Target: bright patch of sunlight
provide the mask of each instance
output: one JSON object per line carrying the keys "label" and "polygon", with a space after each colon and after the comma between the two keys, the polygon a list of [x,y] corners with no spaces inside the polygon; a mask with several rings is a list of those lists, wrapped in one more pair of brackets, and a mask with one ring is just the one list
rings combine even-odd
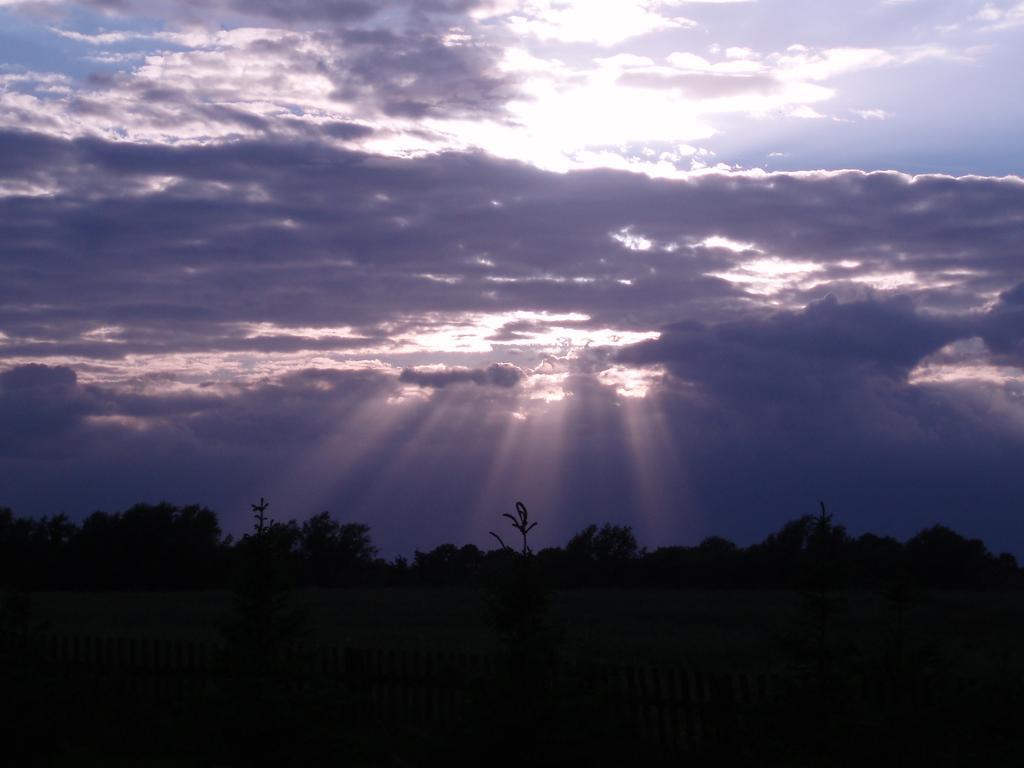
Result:
{"label": "bright patch of sunlight", "polygon": [[32,181],[10,180],[0,181],[0,199],[7,197],[39,197],[55,195],[60,192],[60,185],[55,182],[47,183],[39,183]]}
{"label": "bright patch of sunlight", "polygon": [[420,387],[411,385],[401,386],[398,392],[387,397],[386,401],[388,405],[401,405],[413,402],[424,402],[430,400],[431,396],[430,392]]}
{"label": "bright patch of sunlight", "polygon": [[82,339],[90,341],[97,341],[107,343],[125,343],[124,340],[117,337],[123,334],[125,329],[121,326],[101,326],[81,334]]}
{"label": "bright patch of sunlight", "polygon": [[772,295],[786,289],[800,287],[807,276],[824,269],[824,267],[813,262],[787,260],[775,257],[765,257],[746,261],[725,272],[706,273],[707,275],[742,285],[747,292],[759,295]]}
{"label": "bright patch of sunlight", "polygon": [[259,323],[245,323],[238,326],[245,334],[245,339],[289,337],[296,337],[314,340],[331,338],[342,339],[356,339],[362,336],[349,326],[333,327],[293,327],[281,326],[267,322]]}
{"label": "bright patch of sunlight", "polygon": [[921,361],[909,376],[909,383],[914,384],[947,384],[963,382],[976,383],[1004,386],[1024,384],[1024,371],[1017,367],[991,364],[989,351],[981,338],[975,337],[954,342],[945,346]]}
{"label": "bright patch of sunlight", "polygon": [[105,414],[103,415],[88,415],[84,417],[84,421],[91,425],[102,427],[114,427],[139,432],[147,430],[156,425],[157,422],[140,417],[117,414]]}
{"label": "bright patch of sunlight", "polygon": [[864,284],[877,290],[893,290],[902,288],[919,286],[920,282],[915,272],[911,271],[902,271],[889,273],[879,272],[854,276],[849,279],[853,282]]}
{"label": "bright patch of sunlight", "polygon": [[76,369],[79,381],[85,384],[98,384],[138,394],[155,395],[181,394],[199,389],[206,395],[227,394],[239,386],[289,375],[298,370],[315,369],[341,371],[371,371],[397,376],[401,368],[376,359],[354,358],[317,351],[301,350],[294,352],[222,352],[218,351],[162,354],[128,354],[118,358],[104,359],[72,355],[22,356],[8,358],[5,362],[12,367],[41,362],[53,366],[66,366]]}
{"label": "bright patch of sunlight", "polygon": [[158,194],[166,191],[182,181],[181,177],[170,175],[156,175],[145,177],[141,182],[138,193],[143,195]]}
{"label": "bright patch of sunlight", "polygon": [[648,251],[653,245],[653,241],[640,235],[633,233],[630,227],[627,227],[611,234],[612,239],[618,242],[627,249],[633,251]]}
{"label": "bright patch of sunlight", "polygon": [[696,244],[709,248],[719,248],[729,250],[735,253],[739,253],[747,251],[761,251],[757,248],[756,244],[734,240],[724,236],[718,235],[712,235]]}
{"label": "bright patch of sunlight", "polygon": [[929,384],[980,383],[997,385],[1024,384],[1024,371],[1018,368],[1009,366],[999,366],[983,363],[934,364],[924,363],[914,369],[909,376],[909,383],[913,385]]}
{"label": "bright patch of sunlight", "polygon": [[523,386],[525,395],[528,399],[542,401],[547,403],[560,402],[566,397],[564,386],[568,377],[568,373],[545,373],[543,374],[533,374],[526,379]]}
{"label": "bright patch of sunlight", "polygon": [[451,285],[461,283],[463,278],[460,276],[438,275],[430,273],[421,273],[416,276],[427,281]]}
{"label": "bright patch of sunlight", "polygon": [[[624,346],[646,340],[659,338],[659,332],[642,332],[603,328],[590,329],[569,325],[588,321],[590,316],[579,313],[557,313],[522,311],[466,315],[446,322],[444,318],[438,316],[437,321],[412,332],[397,335],[388,351],[392,354],[419,352],[448,353],[488,353],[503,347],[537,347],[544,351],[565,353],[591,345],[600,346]],[[499,332],[509,324],[521,324],[514,339],[501,339]]]}
{"label": "bright patch of sunlight", "polygon": [[614,366],[599,373],[597,378],[603,385],[613,387],[619,396],[629,398],[645,398],[653,384],[664,375],[661,371],[645,369],[633,369],[620,366]]}

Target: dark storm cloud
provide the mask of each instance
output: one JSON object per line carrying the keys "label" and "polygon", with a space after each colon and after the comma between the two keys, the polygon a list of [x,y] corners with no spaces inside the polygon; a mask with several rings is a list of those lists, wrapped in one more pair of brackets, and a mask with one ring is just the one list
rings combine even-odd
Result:
{"label": "dark storm cloud", "polygon": [[705,439],[721,448],[742,446],[741,453],[761,444],[782,442],[788,455],[838,450],[853,456],[875,440],[920,440],[926,444],[929,428],[947,429],[941,422],[929,426],[935,405],[924,389],[908,384],[908,375],[919,362],[945,345],[973,334],[970,321],[921,316],[906,297],[840,304],[831,296],[802,310],[715,324],[688,322],[667,327],[659,340],[644,342],[621,351],[616,360],[629,365],[663,365],[699,405],[694,409],[702,421],[720,419],[721,431],[709,431]]}
{"label": "dark storm cloud", "polygon": [[345,22],[370,18],[374,15],[385,5],[395,5],[395,3],[368,2],[367,0],[228,0],[225,5],[233,10],[243,13],[268,17],[283,21],[321,21],[325,20]]}
{"label": "dark storm cloud", "polygon": [[[832,292],[843,302],[865,297],[867,281],[895,271],[919,276],[920,287],[905,286],[917,304],[955,314],[980,307],[992,292],[1005,291],[1020,281],[1018,212],[1024,204],[1024,184],[988,179],[905,178],[895,174],[740,177],[708,176],[680,184],[606,170],[560,175],[478,155],[444,155],[414,160],[376,158],[310,143],[247,142],[218,146],[166,147],[0,134],[0,170],[5,181],[59,189],[57,195],[0,198],[0,328],[12,343],[86,343],[80,335],[101,325],[124,328],[114,355],[155,346],[165,350],[232,345],[353,346],[348,341],[265,340],[231,324],[270,322],[284,327],[353,326],[359,335],[378,339],[381,323],[399,323],[427,312],[497,312],[523,309],[586,313],[592,326],[647,330],[685,319],[722,319],[752,311],[741,285],[714,278],[753,256],[774,256],[819,264],[815,288],[784,286],[775,299],[802,305]],[[762,254],[745,254],[693,245],[714,234],[756,244]],[[629,250],[611,235],[626,229],[653,242],[649,250]],[[151,179],[171,179],[154,192]]]}
{"label": "dark storm cloud", "polygon": [[165,18],[203,19],[209,23],[212,15],[228,12],[286,23],[330,22],[344,24],[365,21],[387,11],[406,10],[422,14],[463,14],[482,3],[476,0],[211,0],[79,0],[82,4],[120,15],[157,16]]}
{"label": "dark storm cloud", "polygon": [[459,368],[449,368],[441,370],[409,368],[403,369],[399,379],[403,382],[414,384],[421,387],[433,389],[441,389],[450,385],[462,383],[471,383],[481,386],[488,386],[510,388],[517,386],[525,376],[524,371],[515,365],[504,363],[497,363],[481,369]]}
{"label": "dark storm cloud", "polygon": [[[200,499],[217,507],[231,531],[243,531],[249,495],[266,495],[275,503],[278,519],[306,516],[313,507],[373,523],[375,540],[393,552],[423,546],[430,526],[450,539],[468,535],[463,515],[469,512],[471,497],[480,487],[504,430],[490,413],[505,387],[476,387],[438,391],[429,403],[418,399],[401,406],[386,403],[399,389],[398,377],[367,371],[299,370],[271,381],[185,396],[139,395],[82,383],[66,368],[32,366],[15,368],[3,374],[0,404],[0,477],[3,481],[3,502],[27,514],[40,514],[62,510],[77,516],[98,508],[117,509],[153,495],[175,501]],[[437,487],[441,476],[452,486]]]}
{"label": "dark storm cloud", "polygon": [[478,0],[379,0],[372,2],[365,0],[228,0],[226,4],[234,10],[249,14],[263,16],[286,22],[298,20],[309,21],[339,21],[343,22],[366,19],[392,9],[404,9],[421,14],[464,14],[483,3]]}
{"label": "dark storm cloud", "polygon": [[903,380],[920,360],[954,340],[972,335],[972,324],[964,319],[931,318],[920,315],[906,296],[884,301],[872,300],[841,304],[831,295],[799,312],[777,314],[712,325],[690,322],[666,327],[660,339],[641,343],[619,353],[619,361],[642,366],[660,362],[682,378],[701,382],[716,393],[741,389],[737,394],[745,396],[780,388],[792,390],[808,385],[817,386],[824,377],[835,385],[852,384],[874,374],[895,380]]}
{"label": "dark storm cloud", "polygon": [[364,138],[374,133],[374,129],[368,126],[352,122],[340,121],[333,121],[322,125],[321,130],[328,136],[334,138],[346,140],[351,139]]}
{"label": "dark storm cloud", "polygon": [[468,117],[501,112],[507,102],[517,94],[517,80],[498,71],[497,62],[501,54],[501,49],[474,43],[448,44],[437,34],[410,32],[398,34],[389,31],[347,32],[342,35],[340,44],[346,51],[346,62],[330,74],[337,87],[336,96],[346,102],[369,98],[388,116],[415,118],[434,117]]}
{"label": "dark storm cloud", "polygon": [[[76,118],[99,117],[130,130],[157,130],[170,137],[200,125],[211,126],[213,136],[236,129],[246,133],[303,130],[298,120],[281,119],[292,106],[287,99],[295,83],[327,76],[335,85],[334,97],[363,117],[438,118],[501,116],[508,101],[518,95],[518,79],[500,70],[503,49],[474,35],[475,23],[466,13],[478,4],[456,0],[386,0],[372,3],[359,0],[280,2],[273,0],[234,0],[217,2],[120,3],[101,7],[112,14],[158,18],[190,29],[205,28],[211,32],[209,39],[180,37],[158,38],[184,59],[171,61],[170,71],[161,72],[161,81],[188,80],[184,87],[157,86],[137,72],[114,75],[103,71],[86,78],[87,89],[76,94],[67,111]],[[246,101],[248,93],[276,94],[269,101],[285,100],[273,117],[260,117],[227,105]],[[220,39],[211,33],[246,26],[252,28],[240,35]],[[106,100],[101,97],[109,91],[118,98]]]}
{"label": "dark storm cloud", "polygon": [[78,391],[76,374],[69,368],[33,364],[11,369],[0,374],[0,452],[11,452],[41,437],[48,439],[63,432],[92,408],[88,400]]}
{"label": "dark storm cloud", "polygon": [[6,453],[14,454],[33,442],[49,448],[42,455],[49,459],[61,453],[57,438],[73,439],[85,452],[112,437],[115,452],[142,438],[158,449],[171,447],[205,452],[222,445],[240,449],[263,444],[268,452],[293,449],[314,442],[333,432],[353,409],[394,392],[397,378],[370,371],[298,370],[269,381],[206,392],[201,388],[186,394],[143,394],[79,382],[75,372],[68,367],[33,364],[13,367],[0,375],[0,417]]}
{"label": "dark storm cloud", "polygon": [[1003,293],[994,308],[981,321],[980,334],[991,351],[1008,364],[1020,366],[1024,364],[1024,282]]}
{"label": "dark storm cloud", "polygon": [[970,393],[937,385],[910,385],[907,377],[913,366],[946,344],[974,334],[973,320],[930,317],[917,313],[906,299],[864,301],[843,305],[828,298],[803,310],[713,325],[690,323],[668,328],[659,341],[645,342],[621,352],[617,359],[628,364],[663,364],[673,376],[659,398],[667,419],[680,434],[687,477],[678,492],[699,500],[695,507],[717,522],[741,531],[765,514],[783,520],[819,497],[833,502],[854,530],[881,530],[905,536],[939,518],[960,529],[977,531],[996,547],[1019,549],[1024,540],[996,509],[1005,509],[1024,486],[1014,465],[1024,446],[1024,433],[1011,417],[1015,393],[993,385],[974,388]]}
{"label": "dark storm cloud", "polygon": [[[324,507],[373,524],[375,540],[393,554],[449,540],[484,542],[498,507],[524,497],[544,524],[543,543],[559,543],[588,522],[608,520],[633,525],[644,542],[693,541],[716,532],[749,542],[795,516],[811,512],[817,499],[823,497],[853,531],[872,530],[905,536],[938,520],[985,539],[995,548],[1021,551],[1024,541],[1003,514],[1024,491],[1017,465],[1024,439],[995,415],[973,412],[941,390],[901,386],[898,378],[860,375],[843,382],[812,364],[800,374],[809,381],[795,390],[772,383],[786,372],[767,371],[764,387],[702,392],[668,386],[640,406],[671,435],[667,445],[654,441],[639,458],[630,447],[635,430],[611,390],[585,375],[573,375],[557,427],[524,423],[517,439],[502,387],[444,387],[429,399],[396,406],[384,403],[396,393],[397,378],[370,372],[305,371],[214,395],[137,396],[73,382],[68,370],[13,370],[6,377],[26,385],[0,391],[5,430],[0,465],[6,502],[27,513],[84,513],[96,507],[121,508],[140,498],[203,501],[218,508],[233,530],[244,528],[249,498],[268,494],[284,515],[302,517]],[[744,363],[755,368],[763,360],[749,349]]]}
{"label": "dark storm cloud", "polygon": [[89,450],[91,439],[84,439],[82,428],[87,417],[107,412],[110,405],[98,390],[80,384],[74,371],[68,367],[30,364],[12,368],[0,374],[0,463],[4,468],[0,474],[6,478],[20,462],[39,462],[53,469],[55,463],[82,458],[82,452]]}
{"label": "dark storm cloud", "polygon": [[[36,185],[47,193],[0,196],[0,361],[0,480],[6,503],[31,513],[124,506],[140,498],[210,502],[231,516],[260,492],[294,502],[296,516],[331,506],[370,521],[388,545],[409,550],[439,525],[455,540],[459,524],[479,527],[483,543],[494,502],[524,497],[552,515],[551,541],[594,519],[636,523],[647,542],[715,533],[751,539],[826,498],[852,528],[908,533],[937,519],[1021,552],[1024,542],[1002,513],[1021,497],[1019,397],[1012,388],[909,383],[910,372],[951,343],[978,338],[994,362],[1021,362],[1022,294],[1020,242],[1024,187],[1019,181],[855,173],[702,177],[676,183],[606,170],[558,175],[472,153],[403,160],[374,157],[301,142],[254,141],[220,145],[170,147],[0,134],[0,185]],[[588,320],[503,319],[491,334],[511,368],[488,374],[488,360],[421,353],[401,378],[424,389],[408,402],[396,373],[305,371],[191,390],[189,395],[148,394],[146,366],[131,355],[179,355],[183,369],[196,354],[330,352],[384,356],[401,335],[441,331],[461,316],[516,311],[587,314]],[[661,338],[611,353],[598,349],[552,362],[551,370],[569,373],[557,434],[540,419],[515,427],[518,400],[536,378],[512,374],[541,362],[516,356],[516,342],[555,327],[661,331]],[[719,277],[755,258],[814,263],[813,286],[794,280],[767,300]],[[627,369],[660,367],[669,373],[634,410],[595,378],[614,363]],[[636,435],[655,436],[654,424],[671,438],[636,465],[630,447]],[[74,368],[13,367],[21,359],[51,360],[62,355],[85,359]],[[101,362],[107,377],[124,360],[121,387],[83,383]],[[868,285],[891,273],[913,274],[897,295]],[[714,235],[754,246],[743,252],[701,243]],[[650,421],[629,422],[633,410],[649,414]],[[441,361],[446,371],[415,368]],[[317,336],[315,328],[351,330]]]}
{"label": "dark storm cloud", "polygon": [[[255,15],[262,15],[285,21],[299,19],[345,21],[367,18],[392,9],[403,9],[426,14],[463,14],[482,4],[479,0],[377,0],[373,3],[366,0],[227,0],[226,4],[236,10]],[[191,0],[190,4],[206,7],[207,3]]]}
{"label": "dark storm cloud", "polygon": [[210,125],[229,127],[233,130],[245,129],[255,132],[268,132],[272,124],[263,117],[241,109],[220,104],[205,103],[195,98],[195,94],[177,87],[136,82],[130,76],[105,76],[91,82],[93,89],[73,98],[67,105],[68,114],[75,117],[93,116],[116,120],[122,113],[124,102],[108,103],[101,98],[102,91],[117,88],[119,98],[131,101],[131,123],[161,129],[171,133],[181,125],[184,115],[193,120],[201,120]]}

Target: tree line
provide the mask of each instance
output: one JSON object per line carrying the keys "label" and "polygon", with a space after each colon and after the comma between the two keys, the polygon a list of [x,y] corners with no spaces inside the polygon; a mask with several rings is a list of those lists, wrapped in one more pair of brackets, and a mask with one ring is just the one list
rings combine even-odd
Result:
{"label": "tree line", "polygon": [[[39,518],[20,517],[0,506],[0,585],[29,589],[138,590],[231,589],[254,538],[249,534],[238,539],[224,535],[216,513],[206,507],[140,503],[119,513],[94,512],[78,524],[63,515]],[[818,556],[814,516],[807,515],[789,522],[760,542],[743,548],[722,537],[710,537],[695,546],[640,547],[630,526],[591,524],[571,537],[564,547],[546,548],[534,553],[537,566],[550,588],[625,587],[674,588],[800,588]],[[324,511],[300,523],[295,520],[268,525],[262,546],[271,547],[289,587],[477,587],[488,584],[505,563],[509,552],[448,544],[389,560],[379,557],[367,524],[338,521]],[[979,539],[970,539],[938,524],[904,541],[869,533],[853,537],[840,525],[829,526],[828,558],[836,587],[877,589],[900,581],[922,588],[990,589],[1024,587],[1024,576],[1012,554],[993,555]]]}

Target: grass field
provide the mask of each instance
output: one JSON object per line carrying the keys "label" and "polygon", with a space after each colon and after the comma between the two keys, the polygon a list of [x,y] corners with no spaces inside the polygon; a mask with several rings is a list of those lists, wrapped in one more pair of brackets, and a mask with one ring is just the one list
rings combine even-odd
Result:
{"label": "grass field", "polygon": [[[785,665],[812,631],[797,594],[775,591],[647,590],[602,589],[558,592],[552,598],[551,621],[570,653],[611,660],[695,665],[706,668],[770,668]],[[488,651],[498,644],[488,623],[485,599],[478,591],[457,589],[357,589],[349,590],[299,590],[291,595],[292,604],[306,611],[309,640],[356,646]],[[229,592],[129,593],[88,593],[52,592],[33,595],[33,615],[53,633],[110,636],[152,636],[215,640],[233,602]],[[999,593],[934,592],[921,597],[906,613],[907,648],[965,668],[981,670],[994,666],[1024,669],[1024,596]],[[891,606],[878,594],[859,592],[841,595],[833,625],[836,647],[848,654],[870,655],[883,652],[894,624]]]}

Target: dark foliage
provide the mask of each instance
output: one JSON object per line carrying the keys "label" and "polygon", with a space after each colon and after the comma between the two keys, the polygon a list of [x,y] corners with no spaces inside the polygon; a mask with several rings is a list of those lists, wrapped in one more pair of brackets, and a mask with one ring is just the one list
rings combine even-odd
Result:
{"label": "dark foliage", "polygon": [[[672,693],[674,704],[700,716],[701,747],[684,755],[688,764],[721,766],[1014,765],[1024,751],[1018,723],[1024,697],[1017,663],[969,664],[931,646],[917,611],[931,588],[1004,588],[1020,584],[1017,562],[942,527],[929,528],[905,543],[868,534],[855,539],[826,511],[792,521],[760,543],[743,549],[720,537],[693,546],[642,550],[628,526],[588,526],[562,547],[533,552],[528,539],[535,524],[521,502],[509,517],[518,540],[488,552],[447,544],[389,563],[376,558],[367,526],[316,515],[305,523],[272,521],[261,498],[252,532],[236,541],[222,537],[215,514],[202,508],[140,505],[120,514],[94,513],[80,527],[61,517],[30,521],[0,509],[0,571],[10,587],[0,605],[0,686],[4,691],[0,733],[12,765],[146,764],[149,756],[174,756],[169,765],[476,765],[484,755],[489,765],[678,765],[682,757],[657,736],[666,709],[648,706],[670,689],[653,686],[639,667],[622,676],[613,664],[567,646],[547,605],[557,587],[776,587],[802,597],[803,609],[779,618],[785,635],[771,661],[780,681],[756,702],[746,700],[727,673],[707,676],[707,698]],[[112,645],[86,663],[54,664],[32,617],[30,588],[74,585],[159,589],[231,585],[237,599],[215,664],[168,701],[151,697],[137,661],[111,668]],[[368,665],[347,650],[337,673],[327,676],[288,595],[298,585],[355,585],[481,586],[505,652],[494,666],[467,666],[446,651],[427,666],[415,655],[370,654]],[[465,680],[436,712],[461,704],[434,724],[401,714],[446,674]],[[870,634],[851,632],[847,617],[856,587],[884,594]],[[163,658],[150,672],[180,685],[181,666],[168,675]],[[399,676],[408,682],[398,695],[381,695]]]}
{"label": "dark foliage", "polygon": [[485,557],[484,553],[474,545],[470,544],[460,548],[452,544],[443,544],[428,552],[415,551],[412,569],[416,580],[420,585],[433,587],[472,586],[479,584]]}
{"label": "dark foliage", "polygon": [[634,535],[629,527],[606,524],[599,528],[595,525],[588,526],[570,539],[562,553],[555,549],[546,557],[554,566],[555,576],[559,582],[579,586],[624,586],[635,580],[637,573],[633,566],[642,557]]}
{"label": "dark foliage", "polygon": [[369,526],[359,523],[342,524],[330,518],[329,513],[324,511],[303,522],[298,540],[298,552],[304,567],[303,583],[324,587],[343,587],[363,583],[377,550],[371,543]]}
{"label": "dark foliage", "polygon": [[221,530],[215,513],[206,508],[191,506],[179,508],[163,503],[154,506],[139,504],[120,514],[94,513],[85,519],[79,531],[72,535],[69,544],[71,565],[81,587],[93,589],[197,589],[213,583],[222,578]]}
{"label": "dark foliage", "polygon": [[[1024,587],[1020,568],[1012,554],[993,555],[979,539],[969,539],[941,525],[926,529],[906,542],[869,533],[854,538],[841,526],[831,526],[827,541],[816,541],[816,517],[804,516],[791,521],[759,543],[743,548],[721,537],[711,537],[694,546],[668,546],[650,550],[640,548],[630,527],[606,524],[587,526],[562,547],[547,548],[533,554],[535,565],[551,589],[590,587],[747,588],[803,589],[819,549],[827,546],[829,567],[844,588],[884,589],[898,579],[916,588],[998,589]],[[0,584],[39,590],[60,589],[172,590],[230,588],[249,547],[248,536],[236,541],[223,535],[216,514],[205,507],[139,504],[121,513],[94,512],[78,525],[63,515],[34,519],[20,517],[0,506]],[[429,551],[416,551],[411,561],[399,557],[389,562],[377,557],[369,526],[355,522],[341,523],[323,511],[300,524],[293,519],[269,527],[266,546],[274,551],[282,579],[290,586],[346,587],[367,586],[478,587],[492,582],[494,574],[503,569],[505,551],[484,552],[474,545],[443,544]]]}

